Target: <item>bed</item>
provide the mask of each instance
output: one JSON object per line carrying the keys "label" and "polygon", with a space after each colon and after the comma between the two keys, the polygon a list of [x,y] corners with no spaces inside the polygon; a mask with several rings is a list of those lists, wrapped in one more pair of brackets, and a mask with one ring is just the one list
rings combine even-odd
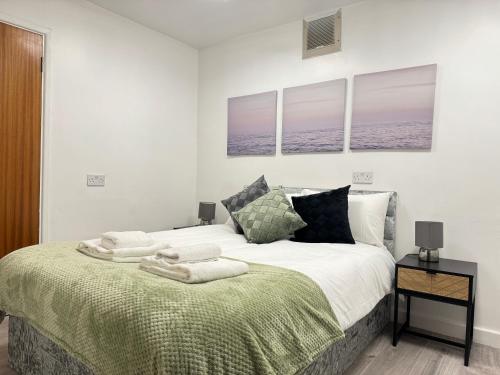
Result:
{"label": "bed", "polygon": [[[235,368],[234,373],[270,373],[335,374],[344,372],[364,348],[389,322],[390,298],[394,274],[394,260],[393,256],[395,232],[396,194],[392,193],[387,213],[384,240],[387,249],[361,244],[352,245],[334,244],[307,244],[288,241],[279,241],[264,245],[249,244],[228,225],[216,225],[153,233],[154,238],[166,240],[174,246],[210,242],[220,244],[224,256],[243,260],[253,265],[255,277],[252,282],[259,284],[263,294],[249,302],[249,306],[259,305],[259,300],[272,304],[277,297],[282,302],[287,299],[282,318],[266,328],[267,334],[256,332],[253,326],[244,331],[251,333],[242,344],[252,349],[241,361],[249,361],[243,371]],[[106,373],[78,348],[86,333],[76,321],[57,316],[56,325],[74,324],[74,329],[67,337],[53,333],[58,332],[49,316],[56,308],[52,305],[43,310],[47,316],[30,314],[30,308],[37,310],[36,301],[43,305],[45,296],[30,296],[26,286],[17,279],[16,291],[24,295],[27,304],[12,311],[4,305],[0,307],[10,313],[9,326],[9,363],[19,374],[95,374]],[[312,298],[317,287],[336,317],[335,323],[343,333],[333,340],[326,339],[326,318],[313,300],[295,317],[286,315],[297,294],[303,293],[301,300]],[[212,363],[218,357],[217,353],[203,367],[196,367],[188,355],[185,367],[176,367],[178,373],[202,373],[219,372],[232,373],[227,366],[237,366],[233,363]],[[126,363],[119,373],[172,373],[161,366],[165,359],[157,353],[147,370],[138,370]],[[62,268],[51,275],[50,270],[37,270],[46,273],[47,293],[53,293],[54,286],[63,281],[67,271]],[[239,284],[224,285],[225,296],[214,294],[224,306],[222,314],[235,314],[225,293],[238,293]],[[266,346],[275,336],[279,337],[279,355],[289,362],[272,362],[275,358],[266,353],[255,353],[261,349],[274,350],[277,346]],[[204,345],[212,346],[221,352],[234,342],[227,342],[215,332]],[[267,290],[261,286],[278,276],[283,284],[282,292],[273,283],[273,290]],[[259,314],[269,314],[269,320],[276,319],[276,312],[259,310]],[[252,368],[252,363],[264,359],[270,362]],[[86,297],[91,305],[97,297],[89,293]],[[101,327],[96,322],[94,334],[99,337]],[[79,291],[80,282],[73,280],[73,290]],[[296,289],[291,279],[300,281],[302,287]],[[304,338],[305,333],[312,328],[319,330]],[[252,322],[250,318],[243,316],[239,322]],[[177,353],[170,354],[183,358],[183,354],[179,348]],[[314,350],[305,350],[302,346],[315,346]],[[119,288],[114,298],[120,303]],[[353,195],[372,193],[352,191]],[[105,337],[114,336],[114,331],[110,330]],[[141,323],[141,317],[129,317]],[[295,331],[303,329],[302,335],[296,335]],[[123,274],[131,271],[123,266]],[[13,276],[8,282],[12,284],[16,282]],[[87,267],[92,270],[94,263],[89,263]],[[71,249],[72,244],[65,244],[66,249]],[[287,192],[293,192],[294,188],[287,188]],[[76,298],[79,293],[66,298]],[[28,268],[23,274],[32,272]],[[81,283],[86,276],[80,276]],[[127,311],[125,317],[131,314]]]}

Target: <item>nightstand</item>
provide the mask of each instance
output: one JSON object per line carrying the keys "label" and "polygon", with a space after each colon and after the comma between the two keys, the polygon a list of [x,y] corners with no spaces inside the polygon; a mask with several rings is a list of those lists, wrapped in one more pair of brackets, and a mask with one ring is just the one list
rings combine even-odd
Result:
{"label": "nightstand", "polygon": [[[477,263],[459,261],[441,258],[438,263],[421,262],[416,254],[407,255],[396,264],[396,277],[394,312],[393,341],[395,347],[402,333],[408,333],[421,337],[464,348],[464,365],[468,366],[473,337],[475,298],[477,279]],[[465,342],[454,341],[413,330],[410,327],[411,297],[416,297],[466,307],[467,312]],[[406,297],[406,320],[402,326],[398,328],[398,300],[400,293]]]}

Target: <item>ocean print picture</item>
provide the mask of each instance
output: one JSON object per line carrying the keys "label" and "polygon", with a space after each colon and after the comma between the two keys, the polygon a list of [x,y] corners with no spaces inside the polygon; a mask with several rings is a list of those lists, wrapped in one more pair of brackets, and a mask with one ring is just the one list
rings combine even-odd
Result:
{"label": "ocean print picture", "polygon": [[282,153],[309,153],[343,151],[344,146],[344,123],[345,117],[346,79],[339,79],[330,81],[284,89],[283,94],[282,148]]}
{"label": "ocean print picture", "polygon": [[354,150],[371,149],[389,149],[430,150],[432,145],[433,118],[437,65],[429,65],[354,76],[353,106],[350,148]]}
{"label": "ocean print picture", "polygon": [[276,152],[276,131],[277,109],[277,91],[272,91],[258,94],[229,98],[228,101],[228,128],[227,151],[227,156],[258,155],[274,155]]}

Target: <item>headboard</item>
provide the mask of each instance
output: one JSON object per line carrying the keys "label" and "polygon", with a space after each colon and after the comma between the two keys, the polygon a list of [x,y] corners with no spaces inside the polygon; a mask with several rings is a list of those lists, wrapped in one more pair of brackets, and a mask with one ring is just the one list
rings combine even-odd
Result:
{"label": "headboard", "polygon": [[[391,193],[387,212],[385,220],[384,237],[384,244],[392,255],[395,255],[396,222],[396,220],[397,193],[392,191],[376,191],[354,190],[350,190],[349,194],[366,194],[387,193]],[[299,193],[305,188],[288,187],[280,186],[279,188],[283,189],[286,194]],[[327,191],[332,189],[317,188],[307,188],[309,189],[319,191]]]}

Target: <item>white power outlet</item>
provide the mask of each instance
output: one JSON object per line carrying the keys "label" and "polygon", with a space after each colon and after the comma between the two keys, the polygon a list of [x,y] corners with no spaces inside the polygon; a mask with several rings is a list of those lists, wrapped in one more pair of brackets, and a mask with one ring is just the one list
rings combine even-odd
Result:
{"label": "white power outlet", "polygon": [[372,184],[373,182],[373,172],[353,172],[352,181],[353,184]]}
{"label": "white power outlet", "polygon": [[91,174],[87,175],[87,186],[97,187],[101,187],[105,186],[105,175],[89,175]]}

